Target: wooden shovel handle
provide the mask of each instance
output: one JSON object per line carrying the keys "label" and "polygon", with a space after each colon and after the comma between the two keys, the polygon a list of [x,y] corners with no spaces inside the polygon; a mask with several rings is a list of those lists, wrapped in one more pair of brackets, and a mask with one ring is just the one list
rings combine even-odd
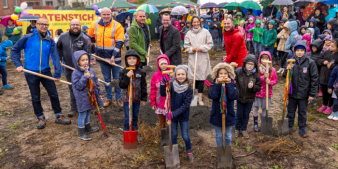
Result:
{"label": "wooden shovel handle", "polygon": [[114,63],[112,63],[96,55],[92,54],[90,55],[96,58],[109,64],[114,66],[119,67],[122,69],[123,69],[123,67]]}
{"label": "wooden shovel handle", "polygon": [[225,113],[223,113],[222,116],[222,133],[225,133],[226,129],[226,122]]}
{"label": "wooden shovel handle", "polygon": [[133,67],[127,67],[126,70],[135,70],[137,68]]}
{"label": "wooden shovel handle", "polygon": [[75,70],[75,69],[67,65],[66,65],[61,62],[61,66],[62,66],[73,71]]}
{"label": "wooden shovel handle", "polygon": [[292,65],[294,61],[295,62],[297,60],[294,59],[289,59],[286,61],[290,64],[288,65]]}
{"label": "wooden shovel handle", "polygon": [[[23,69],[24,72],[35,75],[41,77],[52,80],[53,80],[53,81],[57,79],[46,75],[45,75],[31,71],[27,70],[28,69]],[[72,85],[72,83],[66,81],[60,80],[60,82],[68,85]]]}
{"label": "wooden shovel handle", "polygon": [[[266,83],[266,109],[267,111],[269,106],[268,103],[268,96],[269,92],[268,94],[269,84]],[[269,69],[269,64],[273,62],[269,61],[263,61],[263,63],[266,63],[266,69]]]}
{"label": "wooden shovel handle", "polygon": [[163,71],[162,74],[169,74],[174,72],[171,70],[167,71]]}

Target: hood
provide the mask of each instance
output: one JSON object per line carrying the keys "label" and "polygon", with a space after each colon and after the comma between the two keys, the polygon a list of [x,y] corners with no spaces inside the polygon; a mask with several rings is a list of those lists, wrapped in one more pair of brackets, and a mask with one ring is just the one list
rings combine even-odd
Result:
{"label": "hood", "polygon": [[260,63],[261,56],[265,54],[269,56],[271,62],[271,60],[272,60],[270,52],[266,51],[262,51],[260,55],[259,54],[258,62]]}
{"label": "hood", "polygon": [[310,44],[310,49],[313,54],[312,47],[312,46],[316,46],[317,48],[317,52],[315,53],[320,53],[322,50],[324,43],[322,40],[317,40],[319,39],[315,40]]}
{"label": "hood", "polygon": [[13,47],[13,45],[12,41],[8,40],[6,40],[1,43],[1,47],[4,51],[5,50],[10,47]]}
{"label": "hood", "polygon": [[[78,61],[82,55],[87,54],[88,56],[89,57],[90,57],[88,53],[82,50],[81,50],[74,52],[72,57],[73,63],[75,67],[76,70],[80,71],[84,71],[82,70],[81,70],[79,66],[78,65]],[[90,58],[88,58],[88,64],[90,68]]]}
{"label": "hood", "polygon": [[185,24],[182,20],[180,23],[180,27],[182,23],[183,24],[184,24],[185,27]]}
{"label": "hood", "polygon": [[174,27],[175,26],[178,30],[180,28],[180,24],[179,21],[175,21]]}
{"label": "hood", "polygon": [[302,27],[301,25],[300,31],[303,27],[305,30],[309,28],[305,25],[304,25]]}
{"label": "hood", "polygon": [[238,15],[242,17],[242,12],[237,12],[236,15],[236,19]]}
{"label": "hood", "polygon": [[314,29],[312,28],[307,28],[307,31],[308,29],[311,33],[311,36],[315,35],[314,34]]}
{"label": "hood", "polygon": [[261,21],[260,20],[256,20],[255,23],[255,25],[260,24],[261,24]]}
{"label": "hood", "polygon": [[296,21],[292,21],[288,23],[288,25],[291,33],[292,32],[297,31],[298,25]]}
{"label": "hood", "polygon": [[283,18],[285,19],[281,19],[281,22],[285,22],[283,23],[287,22],[287,19]]}
{"label": "hood", "polygon": [[249,18],[253,20],[253,23],[249,24],[248,24],[247,28],[250,29],[254,27],[255,27],[255,20],[256,22],[255,17],[251,17]]}
{"label": "hood", "polygon": [[[307,50],[307,45],[303,40],[299,40],[295,43],[294,47],[301,46],[303,46],[305,49],[305,55],[303,56],[306,56]],[[295,56],[296,56],[296,55],[295,54]]]}
{"label": "hood", "polygon": [[283,29],[284,27],[290,29],[289,26],[289,21],[285,22],[285,24],[283,25]]}
{"label": "hood", "polygon": [[[164,54],[160,54],[162,55],[158,56],[157,60],[157,64],[158,72],[161,72],[159,64],[159,60],[162,58],[165,58],[167,61],[169,66],[170,64],[169,58]],[[170,70],[170,68],[167,68],[167,70]]]}
{"label": "hood", "polygon": [[328,35],[322,34],[317,37],[320,38],[321,40],[325,40],[323,39]]}
{"label": "hood", "polygon": [[327,32],[331,35],[332,35],[332,32],[330,30],[326,29],[322,32],[323,35],[326,31]]}
{"label": "hood", "polygon": [[224,63],[220,63],[215,66],[212,71],[211,75],[213,79],[216,79],[218,72],[221,69],[225,69],[228,73],[229,78],[231,79],[235,79],[235,74],[234,69],[230,64],[226,63],[222,62]]}
{"label": "hood", "polygon": [[[189,13],[190,15],[194,15],[195,14],[195,10],[193,8],[191,9],[190,9]],[[193,12],[193,14],[190,13]]]}
{"label": "hood", "polygon": [[213,19],[216,18],[217,20],[215,21],[218,21],[218,15],[213,15],[212,19],[213,22],[214,20]]}
{"label": "hood", "polygon": [[254,62],[255,63],[255,67],[257,70],[258,66],[257,60],[255,56],[256,55],[248,54],[245,58],[243,63],[242,70],[244,71],[246,63],[250,61]]}
{"label": "hood", "polygon": [[338,21],[334,20],[336,19],[332,19],[328,21],[328,25],[329,23],[333,28],[334,30],[335,25],[338,25]]}
{"label": "hood", "polygon": [[274,20],[271,20],[267,22],[273,24],[273,29],[275,26],[275,21]]}
{"label": "hood", "polygon": [[[317,24],[317,22],[315,18],[311,18],[309,21],[309,22],[313,22],[314,26],[314,28]],[[310,26],[309,25],[309,27],[310,27]]]}
{"label": "hood", "polygon": [[307,33],[306,35],[305,33],[302,37],[302,40],[304,40],[308,41],[309,44],[311,41],[311,35]]}
{"label": "hood", "polygon": [[140,61],[140,57],[138,53],[135,51],[137,50],[131,49],[127,51],[125,55],[125,61],[126,67],[129,67],[127,60],[128,56],[133,56],[137,57],[137,62],[135,67],[137,68],[139,65]]}

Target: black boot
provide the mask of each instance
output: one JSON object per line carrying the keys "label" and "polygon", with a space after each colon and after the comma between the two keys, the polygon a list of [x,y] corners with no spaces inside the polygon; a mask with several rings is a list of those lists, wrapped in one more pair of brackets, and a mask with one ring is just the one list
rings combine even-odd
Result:
{"label": "black boot", "polygon": [[254,119],[254,131],[257,132],[259,131],[258,122],[258,117],[253,117]]}
{"label": "black boot", "polygon": [[78,128],[78,134],[79,136],[78,137],[83,140],[87,141],[91,140],[91,138],[85,134],[85,128]]}
{"label": "black boot", "polygon": [[99,130],[99,127],[91,127],[90,123],[86,124],[85,125],[85,131],[86,135],[88,133],[94,132]]}

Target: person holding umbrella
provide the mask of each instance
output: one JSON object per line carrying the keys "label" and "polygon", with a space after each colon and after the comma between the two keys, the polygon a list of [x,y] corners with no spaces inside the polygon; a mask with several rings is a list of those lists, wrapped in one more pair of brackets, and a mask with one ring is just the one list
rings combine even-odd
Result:
{"label": "person holding umbrella", "polygon": [[269,3],[268,1],[268,6],[263,9],[263,17],[270,17],[271,19],[276,18],[277,10],[277,8],[272,5],[272,1],[270,1]]}
{"label": "person holding umbrella", "polygon": [[5,30],[5,36],[7,36],[9,41],[10,40],[11,40],[13,44],[14,45],[21,37],[21,31],[19,34],[15,34],[14,31],[14,30],[16,26],[15,26],[13,21],[12,19],[8,19],[7,22],[8,25]]}

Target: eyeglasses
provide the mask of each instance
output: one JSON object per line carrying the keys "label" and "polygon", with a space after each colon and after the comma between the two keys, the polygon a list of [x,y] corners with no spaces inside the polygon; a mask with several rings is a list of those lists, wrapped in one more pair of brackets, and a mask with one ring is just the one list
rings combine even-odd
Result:
{"label": "eyeglasses", "polygon": [[170,22],[170,20],[161,20],[164,22]]}
{"label": "eyeglasses", "polygon": [[43,27],[49,27],[49,24],[37,23],[39,25]]}
{"label": "eyeglasses", "polygon": [[76,24],[71,24],[72,27],[80,27],[82,25]]}
{"label": "eyeglasses", "polygon": [[245,63],[249,66],[254,66],[254,63]]}

